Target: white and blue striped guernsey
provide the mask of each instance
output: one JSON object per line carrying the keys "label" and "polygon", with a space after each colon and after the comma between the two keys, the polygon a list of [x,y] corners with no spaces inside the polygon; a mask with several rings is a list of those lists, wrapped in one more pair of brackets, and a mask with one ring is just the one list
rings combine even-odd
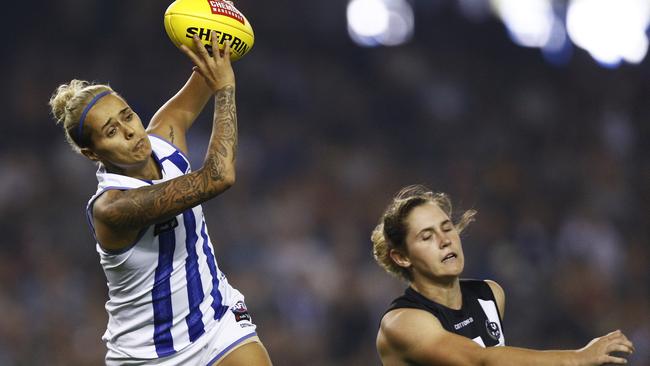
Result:
{"label": "white and blue striped guernsey", "polygon": [[[107,282],[110,297],[105,306],[109,316],[107,328],[102,338],[109,350],[127,357],[150,359],[171,355],[187,347],[212,328],[235,302],[243,297],[238,291],[229,285],[226,278],[217,265],[213,247],[208,234],[201,206],[199,205],[181,213],[171,220],[148,227],[141,231],[135,243],[119,252],[108,252],[96,244]],[[125,190],[142,187],[166,181],[190,172],[189,160],[181,151],[161,138],[149,135],[154,157],[161,168],[162,180],[147,181],[106,172],[101,166],[97,173],[98,190],[88,203],[87,214],[92,228],[92,204],[99,196],[110,189]]]}

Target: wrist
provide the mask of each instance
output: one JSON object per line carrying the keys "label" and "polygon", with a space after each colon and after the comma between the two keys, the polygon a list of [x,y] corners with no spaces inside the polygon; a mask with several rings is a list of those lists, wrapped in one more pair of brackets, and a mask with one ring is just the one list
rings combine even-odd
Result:
{"label": "wrist", "polygon": [[232,82],[226,82],[218,84],[213,87],[213,93],[216,94],[221,91],[233,88],[234,90],[235,86],[235,82],[234,81]]}
{"label": "wrist", "polygon": [[587,366],[588,364],[586,361],[587,356],[584,353],[584,349],[579,349],[581,350],[577,350],[567,351],[570,355],[569,359],[567,360],[568,362],[564,363],[568,366]]}

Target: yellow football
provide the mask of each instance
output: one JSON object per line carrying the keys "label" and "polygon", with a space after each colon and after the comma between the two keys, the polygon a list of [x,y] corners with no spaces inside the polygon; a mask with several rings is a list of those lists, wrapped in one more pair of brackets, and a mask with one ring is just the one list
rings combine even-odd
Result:
{"label": "yellow football", "polygon": [[208,50],[212,50],[211,30],[215,31],[218,38],[219,49],[223,49],[224,42],[231,41],[231,60],[236,61],[249,52],[254,44],[254,32],[246,17],[235,7],[231,1],[217,0],[175,0],[167,9],[164,15],[164,24],[166,32],[176,47],[184,44],[193,49],[194,45],[192,38],[196,34]]}

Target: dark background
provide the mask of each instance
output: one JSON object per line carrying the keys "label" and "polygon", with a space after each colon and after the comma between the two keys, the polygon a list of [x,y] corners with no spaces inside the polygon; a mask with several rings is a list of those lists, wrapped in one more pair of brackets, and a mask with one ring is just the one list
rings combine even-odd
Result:
{"label": "dark background", "polygon": [[[360,48],[351,42],[347,33],[344,2],[287,1],[263,2],[241,0],[236,3],[256,29],[256,46],[236,65],[240,140],[237,184],[222,196],[203,205],[221,269],[245,296],[261,337],[276,365],[378,365],[374,342],[380,317],[390,301],[406,286],[384,272],[372,261],[370,233],[393,194],[405,184],[422,183],[451,195],[457,209],[477,208],[477,220],[464,235],[467,277],[495,279],[507,290],[505,332],[508,345],[546,349],[583,347],[590,339],[620,327],[636,344],[637,351],[629,363],[636,366],[650,365],[650,217],[650,61],[613,69],[604,69],[578,48],[565,66],[550,66],[537,50],[514,46],[498,19],[467,20],[452,1],[413,1],[416,25],[414,38],[406,45],[390,48]],[[84,216],[84,206],[96,187],[93,164],[70,151],[46,104],[56,86],[75,78],[111,83],[146,121],[186,81],[192,65],[168,40],[162,24],[166,1],[96,1],[66,0],[42,3],[18,2],[1,24],[5,42],[1,64],[2,127],[0,141],[0,365],[101,365],[105,351],[100,339],[108,319],[102,304],[108,299],[105,281]],[[200,167],[211,129],[211,104],[193,127],[189,139],[194,168]]]}

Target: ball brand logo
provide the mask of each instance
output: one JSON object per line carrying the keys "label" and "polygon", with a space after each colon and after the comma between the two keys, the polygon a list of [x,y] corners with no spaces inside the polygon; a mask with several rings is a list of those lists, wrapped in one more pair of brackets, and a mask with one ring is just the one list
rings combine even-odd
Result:
{"label": "ball brand logo", "polygon": [[[241,55],[245,54],[249,50],[249,45],[240,38],[227,33],[215,30],[216,35],[218,38],[218,44],[224,44],[224,42],[230,40],[231,42],[231,50]],[[196,35],[203,41],[210,42],[204,46],[211,52],[211,29],[204,28],[200,27],[188,27],[186,30],[186,38],[193,38],[194,35]]]}
{"label": "ball brand logo", "polygon": [[229,17],[238,21],[242,24],[245,24],[244,18],[240,12],[230,3],[222,0],[207,0],[210,6],[212,14],[223,15]]}

